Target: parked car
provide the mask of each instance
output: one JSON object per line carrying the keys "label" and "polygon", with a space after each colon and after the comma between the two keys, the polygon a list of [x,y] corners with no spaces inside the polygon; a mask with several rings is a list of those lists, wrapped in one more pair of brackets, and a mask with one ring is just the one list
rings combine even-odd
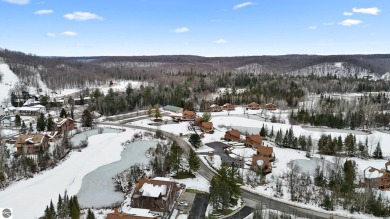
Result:
{"label": "parked car", "polygon": [[181,203],[180,201],[178,205],[181,206],[187,207],[188,205],[188,203],[181,201]]}

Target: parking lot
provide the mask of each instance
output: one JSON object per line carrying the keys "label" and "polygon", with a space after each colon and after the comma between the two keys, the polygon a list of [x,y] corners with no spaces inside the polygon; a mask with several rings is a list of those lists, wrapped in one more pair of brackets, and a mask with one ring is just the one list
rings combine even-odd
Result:
{"label": "parking lot", "polygon": [[239,165],[241,165],[241,163],[236,161],[236,159],[231,157],[227,154],[225,153],[224,148],[228,146],[227,145],[221,142],[210,142],[212,143],[207,143],[206,145],[214,149],[214,154],[220,156],[223,163],[231,164],[233,162]]}

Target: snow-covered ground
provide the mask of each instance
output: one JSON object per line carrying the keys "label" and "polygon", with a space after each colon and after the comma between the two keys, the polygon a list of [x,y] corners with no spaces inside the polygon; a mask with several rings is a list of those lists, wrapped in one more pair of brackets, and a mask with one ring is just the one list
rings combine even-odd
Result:
{"label": "snow-covered ground", "polygon": [[[113,81],[113,85],[109,86],[108,84],[101,86],[98,87],[94,86],[87,86],[89,87],[89,91],[91,92],[96,89],[98,89],[105,94],[107,94],[110,88],[117,92],[124,92],[128,84],[131,84],[133,89],[139,89],[141,85],[147,86],[147,82],[138,81],[130,80],[122,80],[120,81]],[[59,98],[76,93],[81,91],[81,89],[75,88],[65,88],[67,89],[57,90],[57,94],[55,94],[51,97]]]}
{"label": "snow-covered ground", "polygon": [[[362,132],[356,132],[349,130],[325,129],[309,129],[296,125],[292,126],[288,124],[265,122],[261,119],[254,119],[243,117],[244,109],[239,108],[234,111],[229,112],[230,116],[225,112],[212,113],[212,121],[215,129],[213,134],[205,134],[205,138],[202,139],[203,144],[215,141],[221,141],[226,131],[229,127],[234,126],[246,127],[249,131],[255,127],[257,131],[264,125],[269,131],[273,126],[274,134],[280,129],[284,132],[292,127],[295,136],[303,135],[312,137],[315,144],[322,134],[326,134],[335,137],[341,136],[344,138],[350,133],[355,134],[357,141],[365,142],[368,138],[369,151],[371,154],[378,142],[382,145],[382,150],[385,157],[390,156],[390,148],[387,143],[390,142],[390,134],[375,131],[370,134]],[[309,160],[306,156],[306,152],[292,149],[276,147],[274,143],[265,141],[266,144],[274,148],[274,152],[276,156],[276,160],[273,164],[273,170],[271,174],[267,175],[265,185],[253,188],[246,186],[247,189],[266,195],[273,197],[275,193],[275,181],[288,171],[288,164],[293,160]],[[370,166],[379,168],[383,168],[387,160],[383,159],[381,160],[353,158],[348,158],[356,161],[359,175],[362,176],[363,170]],[[182,133],[185,134],[194,133],[187,129],[189,122],[183,122],[175,124],[161,125],[159,129],[176,134]],[[242,147],[234,147],[232,157],[239,155],[249,156],[254,152]],[[317,154],[313,155],[319,160],[322,158],[332,163],[334,162],[334,157],[330,156],[321,156]],[[146,124],[150,123],[150,119],[133,122],[132,124],[154,127]],[[293,203],[295,204],[323,211],[320,207],[313,204],[305,204]],[[209,162],[214,168],[220,167],[219,156],[213,156],[217,162]],[[334,213],[352,216],[348,211],[338,210]],[[287,190],[284,193],[283,201],[290,203]],[[208,147],[202,147],[201,151],[207,151]],[[370,216],[358,215],[359,218],[365,218]],[[202,159],[211,159],[207,156],[203,156]],[[245,169],[243,176],[247,171]],[[248,111],[254,113],[259,112]],[[168,117],[164,119],[170,119]]]}
{"label": "snow-covered ground", "polygon": [[132,88],[135,89],[139,89],[141,85],[146,86],[148,85],[147,82],[136,81],[132,80],[123,80],[119,81],[113,81],[113,86],[105,85],[101,87],[97,87],[105,94],[107,94],[109,89],[111,88],[115,91],[117,91],[124,92],[128,84],[131,84]]}
{"label": "snow-covered ground", "polygon": [[182,183],[186,185],[186,189],[193,189],[206,192],[209,192],[209,188],[210,184],[204,177],[197,173],[195,173],[196,178],[179,179],[175,179],[173,180],[179,183]]}
{"label": "snow-covered ground", "polygon": [[0,105],[5,106],[3,102],[5,99],[10,98],[10,91],[13,86],[18,82],[19,82],[19,78],[18,77],[15,73],[11,71],[8,64],[0,64],[0,74],[3,74],[2,79],[0,83]]}
{"label": "snow-covered ground", "polygon": [[43,215],[44,210],[51,200],[56,204],[59,194],[63,194],[66,189],[69,195],[75,195],[80,190],[82,179],[85,175],[101,166],[114,162],[120,159],[120,155],[123,148],[122,143],[130,139],[137,130],[129,129],[124,132],[118,133],[110,133],[97,135],[89,137],[89,146],[80,152],[72,151],[68,158],[56,167],[50,170],[42,172],[30,179],[20,181],[12,185],[3,191],[0,191],[0,206],[13,208],[15,214],[15,218],[37,218]]}

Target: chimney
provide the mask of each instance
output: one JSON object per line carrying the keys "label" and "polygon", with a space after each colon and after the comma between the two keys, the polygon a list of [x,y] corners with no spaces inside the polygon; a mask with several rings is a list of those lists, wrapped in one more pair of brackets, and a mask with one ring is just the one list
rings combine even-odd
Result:
{"label": "chimney", "polygon": [[114,208],[114,213],[118,214],[119,212],[119,208],[117,207]]}

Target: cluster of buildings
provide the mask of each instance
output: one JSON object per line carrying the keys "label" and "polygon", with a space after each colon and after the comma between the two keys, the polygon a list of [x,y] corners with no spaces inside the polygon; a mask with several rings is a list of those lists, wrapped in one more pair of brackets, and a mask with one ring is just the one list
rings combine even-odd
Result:
{"label": "cluster of buildings", "polygon": [[241,142],[246,146],[257,150],[256,154],[252,158],[251,169],[257,172],[267,174],[272,172],[272,163],[275,159],[275,155],[273,151],[273,147],[265,146],[263,145],[262,138],[259,134],[245,136],[245,138],[243,138],[238,130],[233,129],[226,131],[224,137],[226,141]]}
{"label": "cluster of buildings", "polygon": [[[175,121],[193,121],[195,126],[198,126],[202,132],[206,133],[210,133],[214,131],[213,123],[212,122],[204,121],[199,117],[197,117],[197,115],[195,111],[186,110],[178,109],[180,111],[176,111],[176,108],[172,107],[174,106],[169,106],[169,109],[175,109],[175,112],[170,114],[170,117]],[[168,109],[167,106],[163,108],[166,110]]]}
{"label": "cluster of buildings", "polygon": [[[209,110],[211,112],[219,112],[223,110],[228,110],[226,111],[235,110],[235,105],[234,105],[230,103],[225,103],[225,104],[221,106],[214,104],[210,105]],[[261,105],[255,102],[253,102],[248,104],[245,107],[245,109],[250,110],[257,110],[261,109]],[[265,109],[270,110],[276,110],[277,108],[278,107],[274,104],[272,103],[268,103],[266,104],[265,105]]]}
{"label": "cluster of buildings", "polygon": [[159,177],[151,179],[144,177],[139,180],[135,186],[134,192],[133,192],[130,205],[131,209],[125,212],[120,212],[118,208],[115,208],[114,212],[108,214],[106,219],[154,219],[160,218],[161,215],[170,215],[174,207],[176,201],[179,195],[181,189],[179,185],[175,182],[167,178]]}

